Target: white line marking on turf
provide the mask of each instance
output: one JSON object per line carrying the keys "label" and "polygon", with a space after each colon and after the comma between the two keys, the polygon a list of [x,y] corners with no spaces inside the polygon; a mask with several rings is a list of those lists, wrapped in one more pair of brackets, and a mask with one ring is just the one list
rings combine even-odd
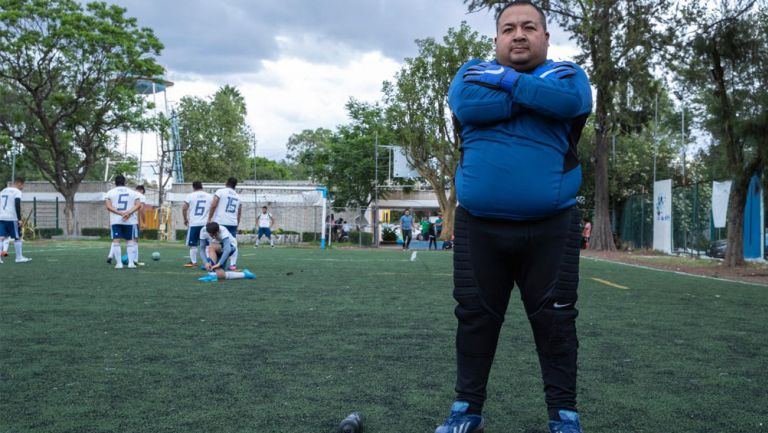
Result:
{"label": "white line marking on turf", "polygon": [[582,258],[600,262],[604,262],[608,263],[621,265],[643,269],[669,273],[712,280],[723,282],[734,283],[763,287],[767,286],[764,284],[749,282],[734,280],[723,278],[718,278],[687,273],[679,271],[673,271],[664,269],[660,269],[646,266],[615,261],[591,257],[582,256]]}

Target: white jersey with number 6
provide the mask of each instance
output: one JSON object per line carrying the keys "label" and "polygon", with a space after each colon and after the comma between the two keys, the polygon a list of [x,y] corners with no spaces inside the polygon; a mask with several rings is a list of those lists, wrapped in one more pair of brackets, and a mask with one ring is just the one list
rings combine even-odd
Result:
{"label": "white jersey with number 6", "polygon": [[[120,186],[112,189],[106,193],[105,200],[110,200],[112,204],[112,207],[119,211],[125,211],[134,207],[138,199],[137,192],[124,186]],[[135,211],[127,221],[123,219],[123,217],[114,213],[110,212],[110,224],[115,225],[115,224],[132,225],[138,224]]]}
{"label": "white jersey with number 6", "polygon": [[238,225],[238,211],[240,207],[240,197],[236,191],[230,188],[223,188],[216,191],[215,195],[219,200],[212,221],[222,225],[226,225],[233,226]]}
{"label": "white jersey with number 6", "polygon": [[205,191],[194,191],[186,196],[185,201],[188,205],[188,216],[189,226],[203,226],[207,224],[213,196]]}
{"label": "white jersey with number 6", "polygon": [[21,215],[16,215],[16,199],[22,199],[22,191],[14,187],[8,187],[0,191],[0,221],[17,221],[21,220]]}

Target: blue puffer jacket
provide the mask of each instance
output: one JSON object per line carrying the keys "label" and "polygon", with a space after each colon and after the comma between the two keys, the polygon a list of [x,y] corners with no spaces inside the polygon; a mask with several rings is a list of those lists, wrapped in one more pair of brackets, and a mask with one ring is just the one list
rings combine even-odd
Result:
{"label": "blue puffer jacket", "polygon": [[474,59],[463,65],[452,82],[448,96],[449,105],[461,128],[462,154],[456,177],[456,185],[459,204],[475,216],[519,220],[536,220],[557,214],[575,205],[582,175],[576,152],[576,146],[592,106],[590,83],[584,71],[575,63],[547,61],[534,70],[520,76],[511,92],[490,89],[479,85],[464,83],[463,76],[468,68],[484,60]]}

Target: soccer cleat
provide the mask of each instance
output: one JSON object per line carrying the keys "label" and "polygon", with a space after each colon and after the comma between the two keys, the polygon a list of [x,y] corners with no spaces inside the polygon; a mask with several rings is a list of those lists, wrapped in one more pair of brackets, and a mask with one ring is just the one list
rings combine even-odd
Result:
{"label": "soccer cleat", "polygon": [[127,268],[132,269],[138,268],[137,267],[135,263],[130,263],[127,266]]}
{"label": "soccer cleat", "polygon": [[232,265],[228,267],[228,270],[231,271],[237,271],[237,267],[234,265]]}
{"label": "soccer cleat", "polygon": [[19,257],[15,259],[16,264],[17,263],[24,263],[29,262],[33,259],[26,257]]}
{"label": "soccer cleat", "polygon": [[484,426],[484,420],[482,416],[478,415],[466,414],[466,412],[469,407],[469,403],[462,401],[455,401],[451,408],[451,414],[445,422],[435,430],[435,433],[454,433],[458,432],[465,433],[479,433],[483,432]]}
{"label": "soccer cleat", "polygon": [[115,264],[115,269],[123,269],[123,265],[122,262],[117,262],[116,266]]}
{"label": "soccer cleat", "polygon": [[549,432],[552,433],[582,433],[582,430],[580,426],[579,417],[577,412],[568,410],[559,410],[560,421],[550,420],[548,424]]}
{"label": "soccer cleat", "polygon": [[197,264],[195,263],[189,262],[185,264],[182,266],[189,268],[193,268],[197,266]]}
{"label": "soccer cleat", "polygon": [[110,255],[106,260],[107,263],[111,265],[112,263],[112,258]]}
{"label": "soccer cleat", "polygon": [[245,279],[254,279],[256,278],[255,274],[254,274],[247,269],[244,269],[243,272]]}
{"label": "soccer cleat", "polygon": [[198,281],[203,282],[214,282],[218,281],[218,277],[215,275],[206,275],[206,276],[198,278]]}
{"label": "soccer cleat", "polygon": [[0,257],[6,257],[8,256],[8,252],[7,251],[3,251],[1,252],[0,253]]}
{"label": "soccer cleat", "polygon": [[145,266],[145,263],[143,262],[138,262],[138,261],[134,263],[138,266]]}

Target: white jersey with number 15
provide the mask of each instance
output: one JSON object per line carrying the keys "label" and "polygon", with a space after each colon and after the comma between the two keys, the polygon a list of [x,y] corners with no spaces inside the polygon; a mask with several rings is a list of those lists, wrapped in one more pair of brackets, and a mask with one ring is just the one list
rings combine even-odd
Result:
{"label": "white jersey with number 15", "polygon": [[238,225],[238,211],[241,205],[240,201],[240,197],[236,191],[230,188],[223,188],[216,191],[215,195],[219,200],[212,221],[222,225],[227,225],[231,226]]}

